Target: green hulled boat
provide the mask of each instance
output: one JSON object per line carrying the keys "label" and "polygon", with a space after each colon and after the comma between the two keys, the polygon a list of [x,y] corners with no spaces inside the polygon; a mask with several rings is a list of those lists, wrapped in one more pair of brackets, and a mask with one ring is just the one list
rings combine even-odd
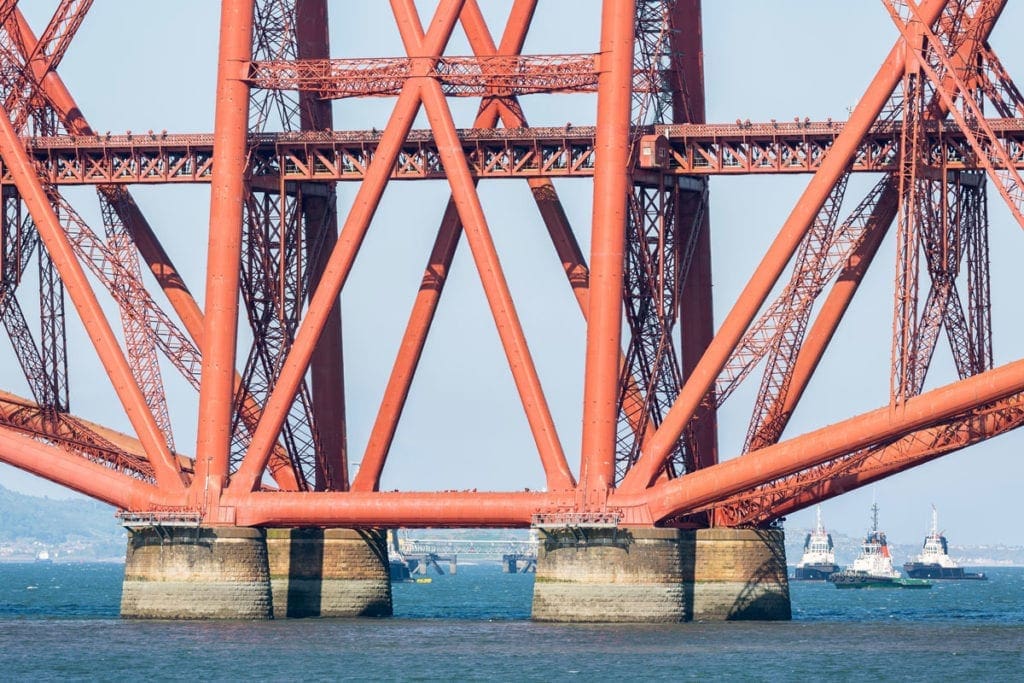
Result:
{"label": "green hulled boat", "polygon": [[909,588],[918,589],[931,588],[933,584],[930,581],[922,579],[907,578],[905,579],[899,579],[897,582],[901,588]]}
{"label": "green hulled boat", "polygon": [[830,575],[827,580],[839,588],[930,588],[932,583],[921,579],[905,579],[893,566],[887,543],[885,533],[878,529],[878,505],[872,505],[872,528],[863,541],[860,554],[851,567]]}

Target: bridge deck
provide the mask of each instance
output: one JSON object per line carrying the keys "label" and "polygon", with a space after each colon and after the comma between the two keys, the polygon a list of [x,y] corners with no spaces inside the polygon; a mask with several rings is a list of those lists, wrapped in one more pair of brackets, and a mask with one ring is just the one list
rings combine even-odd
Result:
{"label": "bridge deck", "polygon": [[[146,133],[136,134],[33,138],[25,141],[42,174],[49,182],[65,185],[159,183],[209,183],[213,174],[213,134]],[[656,135],[668,142],[669,158],[659,172],[682,175],[714,175],[808,173],[816,170],[845,123],[808,121],[783,123],[690,124],[638,129],[636,135]],[[474,176],[480,178],[593,177],[595,166],[595,128],[568,125],[557,127],[506,129],[460,129],[458,133]],[[282,181],[362,181],[381,137],[378,130],[259,134],[250,137],[252,180],[259,187],[275,187]],[[415,130],[409,134],[392,172],[392,179],[445,179],[445,175],[431,130]],[[888,172],[898,170],[900,121],[875,125],[859,146],[850,170],[858,172]],[[965,138],[956,127],[944,122],[927,126],[926,161],[937,165],[944,160],[950,169],[974,169],[979,167]],[[988,122],[1017,168],[1024,168],[1024,119],[993,119]],[[0,184],[13,182],[7,168],[0,163]]]}

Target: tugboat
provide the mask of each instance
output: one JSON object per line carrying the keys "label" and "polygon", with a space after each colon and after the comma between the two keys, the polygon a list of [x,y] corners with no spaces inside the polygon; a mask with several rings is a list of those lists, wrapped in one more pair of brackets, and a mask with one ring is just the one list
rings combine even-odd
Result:
{"label": "tugboat", "polygon": [[839,588],[931,588],[931,582],[918,579],[903,579],[899,571],[893,567],[892,560],[888,547],[885,533],[878,530],[878,505],[872,504],[872,528],[862,543],[860,555],[856,558],[852,566],[830,575],[827,580]]}
{"label": "tugboat", "polygon": [[949,557],[947,541],[943,534],[938,530],[937,511],[933,504],[932,509],[932,524],[931,531],[925,538],[922,551],[915,559],[904,564],[904,569],[909,577],[917,579],[980,580],[986,580],[987,576],[983,573],[967,572]]}
{"label": "tugboat", "polygon": [[817,521],[815,529],[806,535],[802,559],[796,566],[794,580],[825,580],[832,574],[839,571],[840,567],[835,563],[835,555],[832,537],[826,531],[822,524],[820,506],[817,506]]}

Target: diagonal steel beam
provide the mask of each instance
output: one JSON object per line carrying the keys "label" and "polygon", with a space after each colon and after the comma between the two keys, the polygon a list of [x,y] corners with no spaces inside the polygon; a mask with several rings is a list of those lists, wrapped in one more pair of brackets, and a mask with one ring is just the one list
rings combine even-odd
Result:
{"label": "diagonal steel beam", "polygon": [[[421,105],[419,86],[413,81],[408,81],[398,98],[389,120],[381,136],[378,148],[355,197],[336,244],[323,270],[321,281],[310,300],[305,317],[297,330],[292,347],[284,362],[276,384],[267,401],[264,412],[247,453],[232,480],[231,493],[240,497],[256,487],[267,463],[270,449],[282,426],[289,407],[307,370],[317,341],[348,275],[390,177],[390,172]],[[462,0],[443,0],[436,11],[431,28],[425,39],[423,53],[438,55],[449,39],[462,6]],[[397,20],[401,30],[422,33],[422,27],[410,25],[407,13]]]}
{"label": "diagonal steel beam", "polygon": [[0,106],[0,154],[11,170],[17,186],[39,230],[40,235],[64,282],[68,285],[71,298],[128,417],[140,440],[151,455],[151,461],[161,486],[174,490],[182,487],[181,474],[145,401],[132,376],[131,370],[65,233],[51,205],[51,198],[37,176],[25,150],[22,146],[4,109]]}
{"label": "diagonal steel beam", "polygon": [[[836,139],[821,165],[722,324],[719,330],[685,384],[663,423],[653,438],[646,444],[638,461],[622,481],[620,487],[623,491],[637,492],[649,486],[661,469],[666,458],[727,361],[732,350],[756,315],[836,183],[848,167],[860,141],[874,123],[902,77],[908,53],[905,41],[900,39],[892,49],[853,112],[846,126]],[[926,0],[921,15],[930,23],[937,19],[949,0]]]}

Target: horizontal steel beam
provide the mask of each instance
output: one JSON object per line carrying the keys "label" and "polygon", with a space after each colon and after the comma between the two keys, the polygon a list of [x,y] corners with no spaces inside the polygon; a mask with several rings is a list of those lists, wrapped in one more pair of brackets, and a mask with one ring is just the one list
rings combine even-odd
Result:
{"label": "horizontal steel beam", "polygon": [[[672,176],[814,173],[845,123],[805,121],[782,123],[691,124],[660,126],[635,130],[642,143],[634,163],[636,180],[667,174]],[[25,139],[30,153],[47,182],[65,185],[160,183],[209,183],[212,176],[213,135],[146,132]],[[474,178],[592,177],[595,169],[595,128],[568,125],[555,127],[496,129],[460,129],[458,133]],[[249,137],[253,186],[273,190],[283,181],[362,181],[380,140],[380,130],[336,131],[258,134]],[[979,170],[973,150],[958,129],[945,121],[925,125],[924,165],[945,165],[952,170]],[[392,179],[443,179],[445,175],[433,136],[429,130],[413,130],[407,137],[391,174]],[[901,121],[875,125],[859,146],[850,169],[857,172],[897,172]],[[990,119],[989,124],[1017,169],[1024,169],[1024,119]],[[6,167],[0,163],[0,184],[13,182]]]}
{"label": "horizontal steel beam", "polygon": [[[317,59],[251,62],[247,81],[253,88],[312,92],[322,99],[397,96],[409,78],[429,76],[438,80],[445,95],[468,97],[498,96],[505,97],[548,92],[596,92],[598,75],[595,54],[563,54],[559,55],[497,55],[478,57],[443,56],[426,66],[412,58]],[[644,74],[637,74],[638,86],[651,87]]]}

